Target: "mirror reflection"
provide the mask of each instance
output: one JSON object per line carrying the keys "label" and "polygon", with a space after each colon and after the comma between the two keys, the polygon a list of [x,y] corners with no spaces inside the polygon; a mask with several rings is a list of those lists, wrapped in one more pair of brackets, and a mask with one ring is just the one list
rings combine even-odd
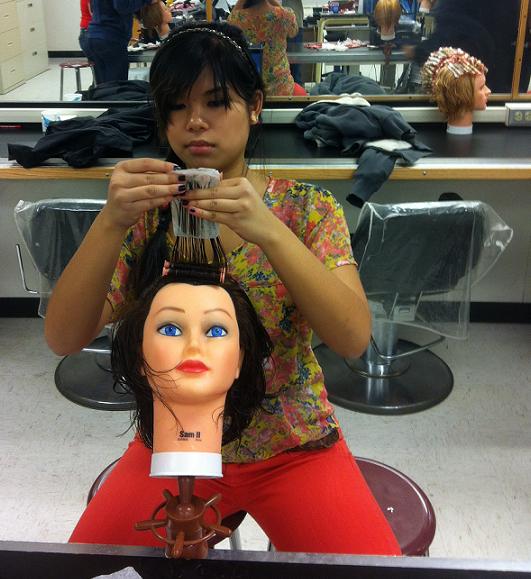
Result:
{"label": "mirror reflection", "polygon": [[[212,10],[213,19],[226,20],[241,27],[252,45],[255,62],[262,72],[269,99],[276,96],[311,96],[358,92],[365,95],[387,95],[391,97],[425,94],[420,71],[429,54],[442,46],[461,48],[484,63],[488,69],[487,83],[494,94],[511,92],[520,7],[520,0],[507,0],[501,8],[496,0],[332,0],[326,3],[315,0],[215,0]],[[209,7],[197,0],[178,2],[157,0],[113,21],[110,13],[99,0],[82,0],[65,5],[56,0],[30,2],[4,0],[0,5],[4,17],[0,25],[0,101],[145,100],[150,66],[159,44],[173,28],[189,20],[206,18]],[[528,93],[530,78],[529,52],[526,47],[519,84],[519,92]],[[114,92],[104,85],[109,82],[120,83]]]}

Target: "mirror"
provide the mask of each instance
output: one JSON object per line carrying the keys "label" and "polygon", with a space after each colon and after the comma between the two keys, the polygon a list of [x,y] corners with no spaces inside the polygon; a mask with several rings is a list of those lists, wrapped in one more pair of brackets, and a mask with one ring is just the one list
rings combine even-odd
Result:
{"label": "mirror", "polygon": [[[373,13],[376,0],[340,0],[323,5],[319,0],[304,0],[305,24],[302,43],[289,45],[289,56],[310,96],[358,91],[381,100],[426,100],[420,80],[419,65],[432,49],[441,44],[459,46],[482,59],[490,69],[487,81],[495,95],[511,93],[519,19],[525,17],[525,10],[521,10],[522,2],[527,8],[528,0],[506,0],[501,8],[498,2],[487,0],[494,8],[489,10],[485,2],[450,0],[400,0],[402,10],[392,47],[382,42]],[[60,93],[59,64],[79,48],[79,2],[65,3],[58,0],[47,0],[46,5],[40,0],[42,15],[38,49],[51,55],[50,66],[43,72],[26,69],[24,79],[12,89],[0,95],[0,101],[31,102],[45,101],[50,102],[59,101]],[[155,53],[151,51],[130,53],[130,78],[146,77],[148,63]],[[527,94],[529,90],[529,51],[526,43],[519,85],[513,96]],[[69,68],[63,72],[65,86],[63,92],[67,101],[76,92],[75,71]],[[318,49],[322,42],[345,44],[348,39],[363,46],[342,51]],[[267,101],[274,106],[281,106],[287,101],[306,103],[310,97],[276,97],[270,94]],[[81,70],[81,88],[87,89],[92,79],[89,68]],[[524,44],[529,38],[530,15],[524,27]],[[20,55],[25,57],[29,47],[21,44]],[[25,16],[18,15],[22,35]],[[15,3],[11,1],[2,3],[3,8]]]}

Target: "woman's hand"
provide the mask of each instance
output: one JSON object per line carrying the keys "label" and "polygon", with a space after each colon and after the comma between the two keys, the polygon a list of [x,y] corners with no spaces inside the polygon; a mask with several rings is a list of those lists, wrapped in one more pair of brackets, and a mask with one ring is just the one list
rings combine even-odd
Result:
{"label": "woman's hand", "polygon": [[165,205],[172,200],[174,196],[183,193],[185,177],[179,175],[173,171],[174,164],[160,160],[145,158],[140,158],[119,162],[115,167],[109,185],[107,202],[102,212],[102,216],[110,226],[125,230],[134,225],[145,212],[151,209]]}
{"label": "woman's hand", "polygon": [[218,187],[189,191],[183,196],[183,200],[187,201],[187,207],[190,213],[197,217],[225,225],[245,240],[263,247],[266,241],[280,222],[267,207],[249,180],[243,177],[224,179]]}

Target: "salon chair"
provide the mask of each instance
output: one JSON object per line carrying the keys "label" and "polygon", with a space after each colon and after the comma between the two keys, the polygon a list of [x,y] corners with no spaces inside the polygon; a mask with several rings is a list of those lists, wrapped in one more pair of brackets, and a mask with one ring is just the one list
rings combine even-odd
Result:
{"label": "salon chair", "polygon": [[[81,199],[47,199],[34,202],[20,201],[15,208],[15,222],[25,246],[39,275],[39,290],[30,290],[27,284],[20,246],[16,246],[20,270],[25,291],[31,294],[40,296],[39,315],[45,317],[49,297],[54,286],[105,202],[101,200]],[[115,382],[110,371],[110,341],[109,332],[105,328],[105,333],[94,340],[89,346],[78,353],[67,356],[61,360],[55,372],[55,382],[58,389],[66,398],[85,407],[107,410],[129,410],[134,408],[134,397]]]}
{"label": "salon chair", "polygon": [[[357,457],[356,462],[359,468],[395,535],[404,556],[428,556],[430,546],[434,538],[436,527],[436,518],[432,504],[422,489],[411,479],[399,471],[383,463],[365,458]],[[221,521],[222,525],[231,529],[232,533],[229,539],[231,550],[242,550],[239,528],[247,513],[243,509],[226,517]],[[119,459],[108,465],[96,478],[89,491],[87,499],[87,505],[105,482]],[[209,543],[210,548],[224,539],[215,536]],[[271,551],[275,549],[269,541],[268,550]]]}
{"label": "salon chair", "polygon": [[[453,386],[453,375],[446,363],[429,349],[446,338],[467,339],[468,331],[471,287],[492,267],[512,238],[512,231],[488,204],[473,201],[414,203],[381,205],[367,202],[361,210],[356,230],[352,237],[353,250],[372,313],[372,334],[369,347],[361,359],[343,359],[322,343],[314,349],[323,371],[329,398],[333,403],[346,408],[374,414],[404,414],[420,411],[438,404],[450,394]],[[421,346],[398,338],[400,325],[414,327],[416,332],[436,337]]]}

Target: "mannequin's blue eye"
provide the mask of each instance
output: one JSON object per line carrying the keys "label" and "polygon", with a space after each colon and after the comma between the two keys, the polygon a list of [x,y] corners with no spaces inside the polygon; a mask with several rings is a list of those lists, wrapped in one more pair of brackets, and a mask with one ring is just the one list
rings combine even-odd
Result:
{"label": "mannequin's blue eye", "polygon": [[182,333],[180,329],[176,325],[172,324],[166,324],[162,326],[158,329],[159,333],[166,336],[180,336]]}
{"label": "mannequin's blue eye", "polygon": [[213,338],[222,337],[228,334],[224,327],[219,326],[213,326],[208,330],[206,335],[209,337],[215,337]]}

